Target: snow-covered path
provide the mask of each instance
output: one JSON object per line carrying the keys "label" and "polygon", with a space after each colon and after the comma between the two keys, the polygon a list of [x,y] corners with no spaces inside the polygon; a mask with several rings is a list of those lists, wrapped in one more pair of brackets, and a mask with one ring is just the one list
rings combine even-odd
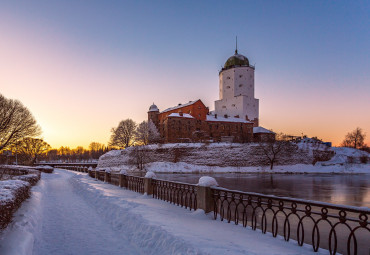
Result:
{"label": "snow-covered path", "polygon": [[68,180],[73,173],[63,171],[59,171],[55,174],[46,176],[44,191],[47,195],[41,198],[42,209],[41,213],[42,223],[40,234],[35,241],[35,245],[33,249],[33,254],[38,255],[61,254],[122,254],[122,250],[126,254],[140,254],[140,250],[134,245],[127,241],[126,235],[117,235],[116,231],[99,216],[94,208],[87,204],[84,199],[78,195]]}
{"label": "snow-covered path", "polygon": [[[218,254],[315,254],[310,246],[299,247],[295,242],[286,242],[279,238],[274,238],[269,234],[264,235],[259,232],[223,222],[212,220],[212,214],[205,215],[203,210],[192,211],[137,193],[92,179],[85,174],[56,169],[53,174],[42,174],[42,180],[32,190],[32,197],[23,204],[16,214],[14,221],[0,237],[0,255],[18,255],[31,254],[38,255],[51,254],[82,255],[87,254]],[[319,252],[327,255],[327,250]]]}

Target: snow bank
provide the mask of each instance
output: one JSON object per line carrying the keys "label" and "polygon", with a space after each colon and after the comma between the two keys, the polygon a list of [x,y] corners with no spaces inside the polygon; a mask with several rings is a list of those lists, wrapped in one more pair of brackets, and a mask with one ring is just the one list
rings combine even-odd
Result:
{"label": "snow bank", "polygon": [[218,186],[218,184],[216,180],[212,177],[206,176],[204,176],[200,178],[197,185],[199,186],[210,187],[214,186]]}
{"label": "snow bank", "polygon": [[320,248],[319,253],[314,253],[311,245],[304,244],[302,248],[293,240],[286,243],[282,237],[273,238],[271,234],[263,235],[259,230],[255,231],[238,225],[213,220],[213,214],[206,215],[203,210],[190,211],[163,201],[149,198],[140,194],[111,185],[97,182],[82,175],[78,175],[70,180],[77,194],[83,197],[108,224],[120,234],[127,235],[128,240],[142,249],[142,254],[231,254],[235,255],[249,254],[253,255],[262,254],[285,254],[289,255],[306,254],[328,254]]}
{"label": "snow bank", "polygon": [[145,178],[156,178],[156,176],[154,172],[150,171],[149,171],[145,174]]}

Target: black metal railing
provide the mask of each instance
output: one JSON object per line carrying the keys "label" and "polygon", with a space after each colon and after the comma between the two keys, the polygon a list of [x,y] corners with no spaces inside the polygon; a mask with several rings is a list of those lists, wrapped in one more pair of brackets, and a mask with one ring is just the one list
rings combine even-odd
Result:
{"label": "black metal railing", "polygon": [[105,181],[105,171],[96,171],[96,177],[98,180]]}
{"label": "black metal railing", "polygon": [[320,248],[328,249],[331,255],[339,252],[345,254],[368,254],[370,249],[369,240],[369,220],[370,210],[365,208],[362,210],[357,208],[341,206],[306,200],[285,198],[254,193],[229,190],[221,188],[211,188],[212,195],[214,203],[214,219],[220,218],[221,222],[225,219],[229,223],[233,221],[237,226],[240,222],[245,227],[249,226],[252,230],[260,229],[262,233],[271,232],[274,237],[280,235],[284,237],[285,241],[292,239],[296,240],[301,247],[305,243],[311,244],[315,253]]}
{"label": "black metal railing", "polygon": [[110,183],[114,185],[119,186],[119,182],[120,174],[118,173],[111,173],[110,176]]}
{"label": "black metal railing", "polygon": [[144,193],[144,177],[140,177],[136,176],[126,175],[127,183],[127,188],[130,190],[141,193]]}
{"label": "black metal railing", "polygon": [[153,198],[157,198],[177,205],[183,207],[187,208],[195,210],[197,209],[197,186],[195,185],[185,183],[169,181],[162,180],[152,179],[153,194]]}

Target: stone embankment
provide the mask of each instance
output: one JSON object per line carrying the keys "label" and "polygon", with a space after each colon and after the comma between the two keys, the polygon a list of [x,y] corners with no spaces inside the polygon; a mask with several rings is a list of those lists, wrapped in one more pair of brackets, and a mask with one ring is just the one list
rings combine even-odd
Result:
{"label": "stone embankment", "polygon": [[[254,143],[246,144],[227,144],[223,143],[211,144],[190,143],[188,144],[175,144],[153,145],[143,146],[140,152],[135,152],[135,148],[131,147],[120,151],[111,151],[99,158],[98,168],[111,167],[118,167],[124,165],[134,164],[141,157],[145,163],[162,162],[170,162],[174,163],[181,162],[194,165],[228,167],[249,167],[265,165],[269,164],[263,150],[259,145]],[[292,143],[289,150],[280,153],[277,158],[276,165],[312,164],[314,159],[312,154],[306,150],[300,149]]]}

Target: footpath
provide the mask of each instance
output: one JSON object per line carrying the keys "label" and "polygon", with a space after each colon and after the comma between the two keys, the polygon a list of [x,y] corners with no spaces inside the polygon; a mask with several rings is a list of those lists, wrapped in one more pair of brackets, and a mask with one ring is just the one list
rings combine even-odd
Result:
{"label": "footpath", "polygon": [[22,255],[26,254],[47,255],[122,254],[287,254],[328,254],[325,250],[314,253],[311,246],[307,245],[301,247],[294,241],[286,242],[281,238],[273,238],[270,234],[266,234],[233,224],[214,220],[212,214],[206,215],[202,210],[190,211],[172,204],[162,201],[90,178],[87,174],[56,169],[53,174],[43,174],[40,183],[32,188],[32,196],[21,207],[17,212],[13,222],[0,236],[0,255]]}

